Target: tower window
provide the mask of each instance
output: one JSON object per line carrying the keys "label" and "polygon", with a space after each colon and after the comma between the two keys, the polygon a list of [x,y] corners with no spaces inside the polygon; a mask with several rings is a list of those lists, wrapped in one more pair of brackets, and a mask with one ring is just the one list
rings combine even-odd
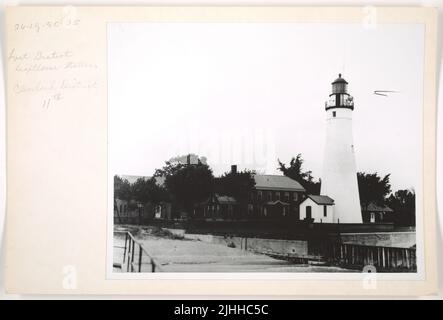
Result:
{"label": "tower window", "polygon": [[334,111],[332,113],[334,118],[335,116],[336,118],[336,111]]}

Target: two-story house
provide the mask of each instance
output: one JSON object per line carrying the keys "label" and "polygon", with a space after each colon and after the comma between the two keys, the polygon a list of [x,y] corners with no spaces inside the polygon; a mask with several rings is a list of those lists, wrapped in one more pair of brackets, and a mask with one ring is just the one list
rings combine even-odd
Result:
{"label": "two-story house", "polygon": [[[285,176],[277,175],[266,175],[254,174],[255,186],[251,192],[247,205],[239,203],[235,198],[226,195],[214,194],[210,196],[208,200],[196,205],[194,212],[194,217],[209,220],[254,219],[281,219],[286,217],[290,218],[299,219],[299,204],[304,199],[306,191],[298,182]],[[232,173],[236,172],[235,164],[232,168]]]}
{"label": "two-story house", "polygon": [[274,175],[258,175],[254,175],[255,183],[256,183],[253,191],[251,192],[250,201],[248,205],[247,212],[248,217],[255,218],[272,218],[291,217],[295,219],[299,219],[299,204],[304,199],[306,191],[298,182],[286,176]]}

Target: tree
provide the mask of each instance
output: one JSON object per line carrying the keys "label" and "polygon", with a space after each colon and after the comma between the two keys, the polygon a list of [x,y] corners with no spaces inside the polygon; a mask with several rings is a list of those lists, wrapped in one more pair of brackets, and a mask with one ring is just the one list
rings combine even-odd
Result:
{"label": "tree", "polygon": [[156,169],[155,174],[154,172],[154,177],[167,177],[174,174],[186,166],[185,164],[177,163],[173,163],[169,161],[166,161],[165,164],[167,164],[160,169]]}
{"label": "tree", "polygon": [[132,186],[132,191],[133,199],[138,202],[139,223],[141,223],[142,211],[142,207],[148,208],[150,204],[151,205],[156,205],[168,199],[167,191],[162,187],[157,184],[156,179],[153,177],[149,179],[139,178]]}
{"label": "tree", "polygon": [[369,204],[373,203],[377,205],[383,206],[385,203],[387,195],[391,193],[390,174],[385,175],[382,179],[377,173],[368,174],[364,172],[358,172],[357,175],[358,185],[361,205],[366,209]]}
{"label": "tree", "polygon": [[320,181],[315,181],[312,175],[312,171],[303,171],[302,168],[304,161],[299,153],[296,157],[291,159],[288,167],[278,159],[279,166],[277,169],[283,173],[286,176],[300,183],[306,190],[310,194],[320,194]]}
{"label": "tree", "polygon": [[131,186],[127,179],[123,179],[117,175],[115,175],[114,178],[114,198],[123,200],[128,201],[131,199]]}
{"label": "tree", "polygon": [[415,202],[415,190],[398,190],[387,199],[387,204],[390,208],[394,210],[393,220],[396,225],[403,226],[416,226],[416,216],[415,212],[416,207]]}
{"label": "tree", "polygon": [[166,177],[174,174],[181,169],[189,165],[196,165],[201,164],[206,165],[206,157],[200,157],[194,154],[188,154],[188,155],[172,157],[164,163],[167,164],[160,169],[156,169],[155,174],[154,172],[154,177]]}
{"label": "tree", "polygon": [[197,163],[207,164],[207,160],[206,157],[199,157],[198,155],[191,153],[186,155],[181,156],[177,156],[170,159],[169,162],[175,164],[173,163],[190,164],[199,164]]}
{"label": "tree", "polygon": [[116,212],[120,222],[121,222],[121,219],[118,205],[116,200],[118,199],[123,200],[129,202],[131,198],[131,186],[127,179],[123,179],[117,175],[115,175],[114,178],[114,210],[116,210]]}
{"label": "tree", "polygon": [[254,171],[245,170],[240,172],[233,172],[225,173],[220,177],[216,179],[215,191],[221,194],[226,195],[233,197],[241,204],[247,203],[250,195],[255,185]]}
{"label": "tree", "polygon": [[132,193],[135,200],[141,203],[145,204],[147,203],[158,204],[164,201],[168,200],[168,196],[167,192],[165,188],[158,185],[155,178],[153,177],[149,179],[138,178],[132,187]]}
{"label": "tree", "polygon": [[165,186],[167,190],[171,195],[172,200],[180,207],[188,213],[192,212],[195,204],[203,201],[207,199],[213,191],[214,185],[214,178],[211,168],[200,159],[194,163],[183,163],[179,161],[172,161],[172,160],[183,157],[178,157],[166,162],[166,165],[161,169],[156,169],[155,176],[165,177]]}

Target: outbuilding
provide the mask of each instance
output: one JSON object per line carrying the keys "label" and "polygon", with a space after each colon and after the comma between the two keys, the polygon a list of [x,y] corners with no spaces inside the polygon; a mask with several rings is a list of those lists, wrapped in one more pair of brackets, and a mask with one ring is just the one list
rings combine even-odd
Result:
{"label": "outbuilding", "polygon": [[334,205],[334,200],[326,195],[308,195],[300,204],[300,220],[309,220],[316,223],[334,223]]}
{"label": "outbuilding", "polygon": [[390,220],[390,215],[392,215],[393,211],[392,209],[387,206],[384,205],[380,206],[373,203],[370,203],[370,204],[366,206],[362,206],[362,210],[363,222],[366,223],[381,223],[392,220],[392,217]]}

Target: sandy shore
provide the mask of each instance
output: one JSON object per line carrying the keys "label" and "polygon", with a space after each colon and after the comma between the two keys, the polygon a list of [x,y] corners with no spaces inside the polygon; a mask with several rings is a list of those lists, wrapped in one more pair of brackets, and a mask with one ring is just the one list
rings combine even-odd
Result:
{"label": "sandy shore", "polygon": [[[176,239],[167,234],[159,236],[156,232],[152,232],[153,229],[145,229],[139,230],[131,228],[132,232],[151,256],[153,256],[161,268],[155,271],[170,272],[349,272],[349,270],[333,267],[302,265],[296,265],[287,261],[274,259],[263,254],[254,253],[237,248],[233,248],[220,244],[215,244],[192,240]],[[125,240],[123,231],[128,229],[124,227],[116,227],[114,235],[114,263],[122,263],[123,257],[123,249]],[[150,259],[145,257],[142,264],[142,272],[150,272],[151,268]],[[116,267],[113,271],[120,272]]]}

